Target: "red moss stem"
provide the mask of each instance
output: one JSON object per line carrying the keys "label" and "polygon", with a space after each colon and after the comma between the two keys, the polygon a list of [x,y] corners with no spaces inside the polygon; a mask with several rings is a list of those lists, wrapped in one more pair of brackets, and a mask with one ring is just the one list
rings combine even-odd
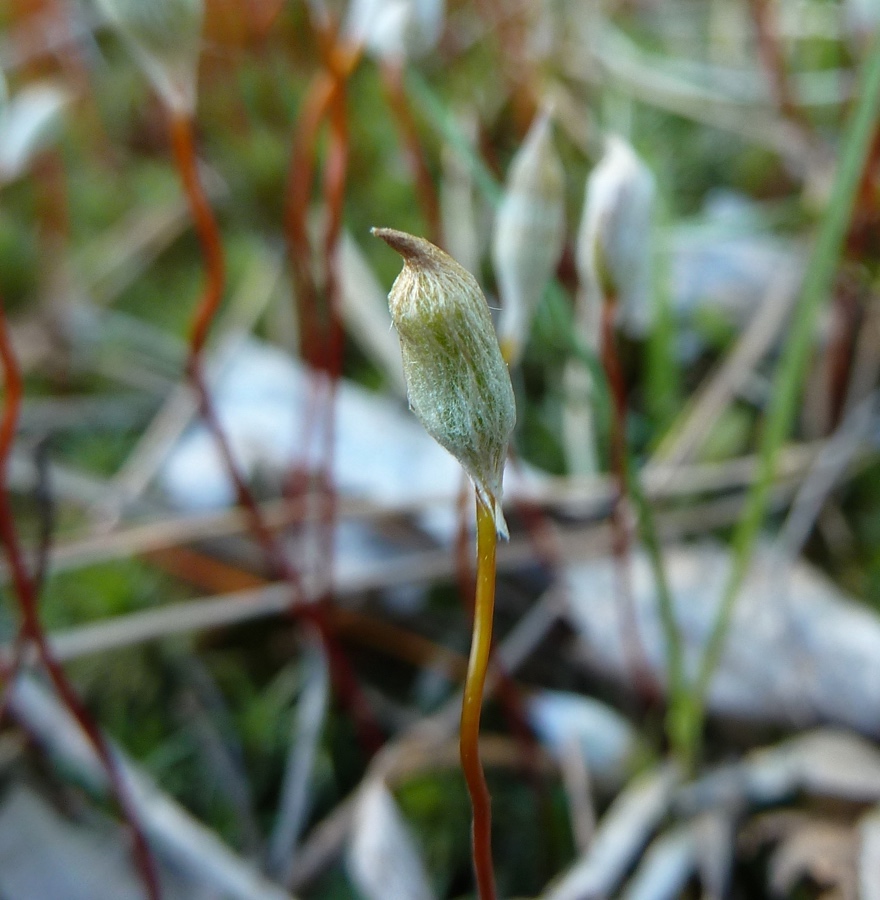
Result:
{"label": "red moss stem", "polygon": [[[41,621],[36,585],[27,569],[14,520],[8,488],[8,465],[17,426],[23,392],[23,381],[11,341],[5,316],[0,303],[0,358],[4,377],[5,399],[0,427],[0,539],[5,547],[21,617],[19,636],[22,643],[31,642],[59,697],[74,717],[94,749],[106,773],[110,787],[132,836],[135,861],[150,900],[160,900],[161,894],[154,860],[114,755],[105,737],[80,700],[63,669],[54,658]],[[14,679],[17,673],[14,667],[9,678]],[[22,656],[17,652],[16,667]]]}
{"label": "red moss stem", "polygon": [[472,856],[477,886],[478,900],[496,900],[491,844],[491,801],[479,753],[479,733],[484,689],[491,647],[495,589],[495,577],[496,535],[494,514],[478,496],[477,501],[477,572],[474,614],[473,635],[463,698],[460,728],[460,753],[462,768],[471,800],[473,814],[472,831]]}
{"label": "red moss stem", "polygon": [[321,604],[308,601],[298,572],[283,552],[274,533],[265,522],[261,511],[235,459],[212,402],[202,369],[202,350],[222,299],[225,279],[224,253],[219,228],[199,177],[192,122],[185,117],[173,115],[170,124],[174,156],[196,228],[205,262],[206,284],[192,320],[187,373],[197,397],[202,417],[220,452],[227,472],[233,483],[238,502],[247,513],[252,534],[262,548],[273,571],[290,584],[298,601],[291,607],[294,616],[313,625],[320,635],[330,662],[333,681],[341,700],[350,711],[361,735],[363,745],[372,754],[382,743],[381,733],[371,715],[347,658],[333,637],[331,628]]}
{"label": "red moss stem", "polygon": [[430,172],[424,150],[407,96],[404,80],[404,69],[402,64],[387,63],[382,65],[381,72],[386,98],[394,118],[413,176],[417,195],[427,229],[427,238],[436,245],[443,246],[439,196]]}
{"label": "red moss stem", "polygon": [[205,263],[206,281],[202,296],[191,321],[190,330],[190,360],[197,360],[202,351],[210,328],[222,301],[225,284],[225,258],[219,228],[199,176],[192,119],[184,115],[173,112],[170,117],[170,135],[173,154],[190,208]]}
{"label": "red moss stem", "polygon": [[771,82],[775,101],[780,111],[790,121],[808,131],[812,131],[812,125],[802,109],[797,103],[793,94],[773,12],[767,0],[749,0],[749,6],[755,28],[758,46],[758,51]]}
{"label": "red moss stem", "polygon": [[610,388],[612,404],[611,441],[611,466],[617,485],[611,516],[612,545],[618,588],[618,605],[620,613],[623,650],[629,666],[637,693],[645,699],[655,700],[658,692],[640,635],[631,576],[631,553],[632,537],[628,504],[626,427],[627,417],[626,385],[618,353],[614,325],[616,298],[606,298],[602,308],[601,330],[602,362]]}

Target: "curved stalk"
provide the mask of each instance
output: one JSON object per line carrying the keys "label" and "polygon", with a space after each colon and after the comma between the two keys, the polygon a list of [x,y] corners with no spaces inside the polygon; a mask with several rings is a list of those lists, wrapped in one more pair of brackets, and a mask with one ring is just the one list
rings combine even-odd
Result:
{"label": "curved stalk", "polygon": [[484,688],[491,647],[495,588],[496,526],[493,512],[478,495],[476,506],[477,532],[477,571],[473,633],[462,707],[460,730],[460,751],[461,763],[471,800],[473,813],[472,836],[473,863],[477,882],[479,900],[495,900],[495,888],[491,849],[491,801],[479,754],[479,732]]}
{"label": "curved stalk", "polygon": [[14,662],[7,678],[0,707],[5,711],[7,700],[22,659],[21,649],[27,641],[33,644],[54,688],[64,704],[74,717],[98,756],[106,773],[111,791],[115,797],[132,836],[132,851],[149,900],[159,900],[161,893],[155,861],[130,796],[130,790],[108,741],[79,698],[64,669],[54,657],[41,620],[37,584],[27,568],[16,524],[8,487],[8,465],[17,428],[23,395],[23,379],[11,340],[3,306],[0,299],[0,368],[3,378],[4,396],[2,413],[0,417],[0,543],[5,549],[16,599],[19,606],[21,618]]}
{"label": "curved stalk", "polygon": [[627,476],[627,441],[626,432],[627,414],[626,386],[617,348],[614,327],[614,316],[617,305],[617,296],[610,295],[603,299],[601,319],[601,359],[611,396],[611,467],[617,486],[611,512],[612,545],[618,596],[622,646],[637,693],[644,699],[656,700],[657,688],[640,632],[632,582],[632,534],[627,512],[631,498]]}
{"label": "curved stalk", "polygon": [[431,176],[426,157],[406,91],[403,65],[396,63],[386,63],[381,66],[381,74],[386,98],[399,132],[401,142],[405,150],[414,180],[416,193],[426,225],[428,240],[438,245],[443,245],[439,198]]}
{"label": "curved stalk", "polygon": [[185,191],[201,247],[205,264],[206,280],[204,290],[190,326],[190,352],[191,366],[195,366],[201,354],[209,331],[223,298],[225,283],[225,260],[219,228],[202,185],[198,171],[193,122],[188,116],[172,112],[169,124],[172,149],[177,168]]}
{"label": "curved stalk", "polygon": [[[173,154],[199,239],[205,266],[205,287],[191,320],[188,357],[186,367],[205,424],[215,441],[235,490],[238,502],[248,515],[252,533],[273,569],[290,584],[295,595],[303,597],[303,587],[298,570],[287,559],[277,538],[265,521],[261,511],[235,459],[228,439],[217,416],[203,371],[203,351],[210,330],[222,301],[225,287],[225,258],[220,230],[198,171],[193,118],[172,112],[168,120]],[[335,686],[357,725],[365,751],[371,756],[382,744],[382,735],[361,693],[350,663],[335,640],[324,610],[321,604],[303,603],[293,614],[316,628],[328,653]]]}

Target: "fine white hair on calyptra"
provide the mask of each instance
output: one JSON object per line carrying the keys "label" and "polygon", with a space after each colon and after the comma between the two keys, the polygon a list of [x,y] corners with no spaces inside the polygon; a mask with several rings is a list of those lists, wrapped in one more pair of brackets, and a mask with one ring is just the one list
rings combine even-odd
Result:
{"label": "fine white hair on calyptra", "polygon": [[563,252],[565,236],[565,190],[564,171],[553,142],[551,113],[546,109],[538,115],[510,166],[504,192],[496,216],[492,244],[492,260],[502,302],[502,310],[499,322],[499,337],[507,359],[512,364],[518,361],[526,342],[534,314]]}
{"label": "fine white hair on calyptra", "polygon": [[204,14],[204,0],[96,0],[97,5],[128,46],[144,73],[167,106],[179,113],[193,114],[196,104],[197,71],[201,45],[201,37]]}
{"label": "fine white hair on calyptra", "polygon": [[507,366],[503,360],[486,300],[474,277],[448,255],[427,240],[391,229],[372,229],[404,258],[404,266],[389,292],[389,309],[399,337],[410,406],[429,434],[458,460],[473,482],[480,497],[494,513],[497,531],[506,537],[508,532],[501,508],[503,468],[516,417],[514,396]]}
{"label": "fine white hair on calyptra", "polygon": [[[607,136],[604,155],[588,177],[583,212],[576,243],[576,262],[586,302],[599,303],[611,292],[616,296],[618,321],[622,329],[635,336],[644,336],[652,325],[651,292],[651,226],[656,188],[655,177],[626,140],[616,134]],[[596,316],[585,316],[593,321]]]}

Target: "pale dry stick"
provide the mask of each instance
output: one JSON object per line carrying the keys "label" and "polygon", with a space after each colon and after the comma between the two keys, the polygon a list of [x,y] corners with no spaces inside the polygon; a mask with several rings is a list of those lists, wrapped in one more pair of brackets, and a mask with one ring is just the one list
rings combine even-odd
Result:
{"label": "pale dry stick", "polygon": [[[62,572],[196,542],[242,534],[250,528],[248,514],[239,508],[214,512],[183,515],[120,528],[107,533],[95,532],[54,544],[50,559],[50,572]],[[675,466],[658,465],[645,476],[644,493],[653,501],[736,490],[749,484],[756,468],[756,456],[746,456],[721,462]],[[511,503],[524,502],[581,516],[600,515],[610,502],[616,489],[609,475],[592,478],[553,478],[517,490],[515,484],[509,493]],[[355,498],[342,498],[339,509],[340,518],[374,522],[415,514],[452,501],[447,493],[418,497],[389,505]],[[92,503],[105,496],[102,483],[57,466],[51,468],[51,479],[58,494],[75,503]],[[264,522],[272,531],[309,520],[316,513],[305,510],[305,499],[268,501],[260,507]],[[820,441],[787,447],[780,453],[779,478],[796,481],[806,472],[825,442]],[[14,455],[9,484],[22,492],[34,486],[33,461]],[[0,560],[0,584],[7,578],[5,564]]]}
{"label": "pale dry stick", "polygon": [[621,880],[653,833],[667,814],[681,776],[674,765],[667,763],[635,777],[616,798],[599,824],[591,847],[541,893],[540,900],[598,900],[614,895]]}
{"label": "pale dry stick", "polygon": [[[377,777],[388,778],[406,771],[406,761],[441,743],[453,740],[459,723],[461,697],[460,693],[444,705],[440,711],[424,719],[388,743],[373,760],[364,780]],[[340,853],[349,830],[358,792],[356,787],[313,831],[309,839],[301,848],[289,885],[295,890],[299,890],[311,881]],[[557,620],[562,608],[559,591],[552,589],[545,593],[499,645],[496,656],[507,672],[513,674],[541,643]],[[497,686],[497,679],[490,672],[485,689],[485,699],[490,698]]]}
{"label": "pale dry stick", "polygon": [[181,200],[146,212],[137,211],[101,235],[81,250],[74,261],[75,270],[84,273],[82,287],[96,306],[107,306],[141,275],[152,262],[183,233],[190,224],[188,205]]}
{"label": "pale dry stick", "polygon": [[156,357],[145,360],[139,359],[136,353],[127,354],[124,352],[97,359],[91,369],[93,376],[115,382],[119,385],[156,398],[165,396],[177,382],[177,378],[157,372]]}
{"label": "pale dry stick", "polygon": [[[647,499],[654,501],[684,497],[704,493],[719,493],[748,486],[756,470],[757,458],[754,454],[717,462],[708,463],[668,464],[660,462],[641,472],[642,489]],[[609,475],[595,478],[553,479],[535,487],[524,495],[529,501],[556,508],[569,514],[594,515],[607,505],[613,495],[613,480]],[[787,479],[799,477],[807,468],[824,443],[820,441],[789,445],[781,452],[779,475]]]}
{"label": "pale dry stick", "polygon": [[603,131],[590,114],[589,109],[563,81],[556,79],[549,84],[546,90],[547,102],[551,104],[556,113],[555,120],[560,130],[564,131],[570,141],[589,159],[601,156],[603,149]]}
{"label": "pale dry stick", "polygon": [[[53,492],[57,498],[62,499],[74,505],[87,508],[100,502],[106,495],[106,481],[89,473],[74,469],[56,462],[50,462],[48,466],[49,475],[53,485]],[[39,477],[32,456],[16,449],[11,456],[8,474],[8,486],[18,492],[25,493],[33,490],[37,485]]]}
{"label": "pale dry stick", "polygon": [[809,171],[815,154],[813,147],[804,140],[803,132],[790,123],[781,119],[771,110],[745,103],[711,90],[700,84],[663,70],[652,55],[644,53],[619,31],[606,23],[589,43],[588,53],[584,53],[583,43],[579,41],[564,49],[562,56],[562,66],[566,75],[582,83],[593,84],[599,79],[612,78],[618,88],[627,92],[640,101],[695,121],[733,133],[751,142],[780,154],[801,171]]}
{"label": "pale dry stick", "polygon": [[236,845],[242,854],[249,858],[257,856],[262,844],[262,826],[257,820],[253,790],[245,767],[244,750],[228,705],[212,675],[196,653],[175,655],[171,664],[182,684],[173,694],[173,715],[180,728],[195,744],[195,756],[204,767],[206,779],[215,785],[215,798],[227,808],[235,825]]}
{"label": "pale dry stick", "polygon": [[[293,900],[288,893],[265,878],[248,863],[238,857],[211,831],[165,793],[119,749],[113,747],[113,756],[130,799],[132,807],[154,846],[176,865],[196,879],[230,900]],[[31,737],[47,749],[64,770],[96,790],[107,792],[107,778],[100,761],[85,735],[70,713],[47,691],[29,676],[21,676],[11,690],[10,712]]]}
{"label": "pale dry stick", "polygon": [[847,414],[866,397],[872,392],[880,374],[880,293],[875,289],[869,298],[865,315],[860,327],[853,352],[851,370],[843,412]]}
{"label": "pale dry stick", "polygon": [[793,561],[800,552],[829,495],[846,471],[868,434],[870,427],[876,423],[878,394],[874,392],[850,411],[837,430],[825,444],[797,492],[787,518],[775,542],[777,551],[786,559]]}
{"label": "pale dry stick", "polygon": [[[289,584],[271,583],[261,587],[167,605],[159,609],[137,612],[51,634],[49,640],[55,657],[61,662],[136,645],[174,635],[191,634],[283,614],[291,609]],[[337,577],[333,592],[341,599],[360,596],[367,591],[454,577],[454,566],[447,551],[442,549],[411,553],[392,563],[386,561],[362,565],[357,571],[350,569],[346,575]],[[742,497],[729,497],[666,513],[658,517],[658,528],[665,543],[736,522],[742,508]],[[605,554],[609,537],[608,525],[601,522],[587,527],[559,529],[558,537],[561,556],[568,564]],[[515,539],[498,549],[498,571],[514,571],[533,559],[533,549],[528,539]],[[503,667],[508,656],[518,660],[525,650],[517,644],[512,632],[504,641],[497,664]],[[783,505],[796,490],[798,482],[796,477],[778,485],[774,500],[776,506]],[[0,661],[10,658],[11,645],[0,646]],[[486,682],[491,684],[496,676],[490,671]],[[306,591],[311,587],[304,581],[303,587]]]}
{"label": "pale dry stick", "polygon": [[288,880],[299,840],[309,811],[316,755],[328,711],[330,699],[329,664],[321,642],[313,637],[306,646],[303,660],[305,679],[299,697],[294,723],[290,730],[290,739],[277,816],[269,842],[267,857],[267,870],[282,883]]}
{"label": "pale dry stick", "polygon": [[592,841],[596,824],[596,812],[593,801],[591,780],[588,765],[579,738],[573,737],[563,746],[560,761],[560,772],[569,810],[569,817],[576,850],[579,855],[587,851]]}
{"label": "pale dry stick", "polygon": [[758,307],[745,331],[714,373],[708,377],[692,398],[659,447],[644,472],[644,477],[653,478],[658,464],[673,466],[680,465],[692,459],[710,433],[719,417],[752,375],[754,368],[778,340],[785,323],[798,297],[802,274],[800,267],[790,266],[779,272]]}
{"label": "pale dry stick", "polygon": [[[289,584],[272,583],[262,587],[168,605],[160,609],[132,613],[49,635],[52,652],[61,662],[131,646],[178,634],[190,634],[283,614],[291,609]],[[336,593],[340,599],[359,596],[367,591],[454,577],[454,564],[445,550],[432,550],[409,554],[391,567],[388,562],[366,564],[341,575]],[[665,543],[685,536],[704,533],[708,529],[728,527],[742,512],[743,500],[739,497],[728,497],[667,513],[658,518],[659,531]],[[592,526],[561,530],[558,537],[561,556],[569,563],[599,556],[606,552],[610,533],[607,524],[598,523]],[[514,571],[533,560],[533,548],[527,540],[514,540],[498,549],[498,571]],[[774,508],[786,504],[797,488],[797,479],[778,485],[773,496]],[[507,653],[519,660],[521,651],[511,632],[506,639],[497,663],[503,670]],[[0,661],[10,658],[11,645],[0,647]],[[491,685],[497,676],[491,670],[486,681]]]}
{"label": "pale dry stick", "polygon": [[[37,550],[37,572],[33,572],[25,558],[7,480],[8,462],[16,434],[23,396],[24,383],[0,298],[0,364],[3,374],[4,401],[0,421],[0,542],[4,547],[20,619],[15,639],[3,670],[4,681],[0,698],[0,715],[5,715],[12,692],[18,684],[24,652],[32,650],[66,709],[80,726],[92,749],[131,832],[133,856],[149,900],[159,900],[160,889],[153,856],[137,817],[106,737],[91,717],[77,694],[64,669],[52,654],[43,623],[40,607],[40,587],[45,573],[43,548]],[[45,475],[37,465],[37,488]]]}
{"label": "pale dry stick", "polygon": [[386,292],[377,279],[372,267],[349,232],[343,231],[339,249],[340,313],[347,327],[347,332],[363,351],[368,354],[381,370],[384,378],[395,394],[400,397],[406,397],[406,392],[399,343],[391,328],[391,320],[386,300]]}
{"label": "pale dry stick", "polygon": [[[174,444],[198,412],[198,402],[193,393],[191,384],[180,384],[170,396],[110,483],[107,497],[100,512],[106,529],[118,522],[126,505],[135,501],[142,495]],[[225,336],[216,355],[219,368],[232,357],[279,288],[282,270],[280,254],[265,255],[260,253],[253,265],[229,311],[218,324],[217,331]]]}

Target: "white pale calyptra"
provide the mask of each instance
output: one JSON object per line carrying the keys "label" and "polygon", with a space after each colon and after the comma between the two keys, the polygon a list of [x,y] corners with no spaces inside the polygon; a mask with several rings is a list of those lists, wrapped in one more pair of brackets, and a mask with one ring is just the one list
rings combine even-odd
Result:
{"label": "white pale calyptra", "polygon": [[589,302],[599,302],[611,292],[618,302],[618,320],[621,327],[633,336],[644,336],[652,325],[651,294],[651,224],[656,187],[652,173],[624,139],[616,135],[606,137],[605,153],[588,178],[583,213],[576,243],[576,260],[581,283]]}
{"label": "white pale calyptra", "polygon": [[564,246],[565,224],[564,170],[554,147],[550,114],[545,109],[533,123],[524,142],[511,163],[502,199],[497,212],[492,243],[492,259],[502,303],[502,310],[499,322],[499,337],[509,363],[517,362],[525,344],[534,314],[549,280],[557,267]]}
{"label": "white pale calyptra", "polygon": [[372,230],[404,258],[404,267],[389,292],[389,309],[400,340],[410,406],[430,435],[456,458],[468,474],[484,502],[493,510],[499,534],[508,535],[501,508],[502,476],[508,446],[516,418],[514,397],[507,366],[502,358],[487,303],[474,277],[444,252],[426,240],[401,232],[385,228]]}
{"label": "white pale calyptra", "polygon": [[204,8],[203,0],[94,0],[113,27],[117,29],[162,100],[172,109],[183,114],[192,114],[195,108],[198,60],[200,53]]}
{"label": "white pale calyptra", "polygon": [[346,37],[354,43],[363,44],[372,55],[385,62],[402,63],[406,60],[419,58],[433,50],[442,35],[445,19],[445,0],[352,0],[345,27]]}

